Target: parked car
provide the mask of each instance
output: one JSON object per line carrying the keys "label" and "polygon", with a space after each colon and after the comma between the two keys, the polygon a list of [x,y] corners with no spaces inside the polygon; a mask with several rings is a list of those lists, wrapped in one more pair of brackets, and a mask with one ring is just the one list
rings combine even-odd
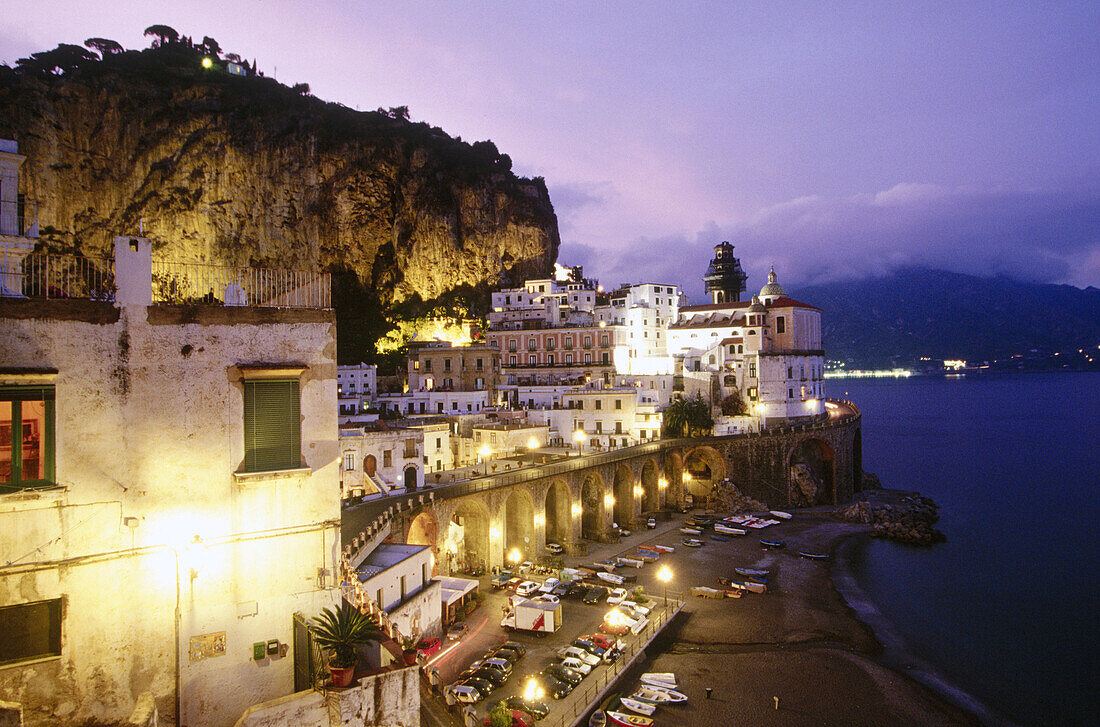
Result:
{"label": "parked car", "polygon": [[537,601],[543,601],[557,604],[559,601],[559,597],[549,594],[543,594],[531,599]]}
{"label": "parked car", "polygon": [[551,594],[556,596],[560,598],[565,598],[569,592],[571,587],[571,583],[560,583],[552,589]]}
{"label": "parked car", "polygon": [[488,653],[493,657],[505,659],[511,664],[515,664],[521,656],[519,653],[512,649],[502,646],[500,646]]}
{"label": "parked car", "polygon": [[525,655],[527,650],[525,646],[519,642],[508,640],[501,645],[501,648],[508,648],[518,653],[521,657]]}
{"label": "parked car", "polygon": [[574,599],[583,599],[589,590],[589,586],[579,582],[571,584],[565,598]]}
{"label": "parked car", "polygon": [[549,709],[548,705],[544,702],[528,699],[521,696],[511,696],[500,701],[506,708],[522,710],[530,715],[536,720],[542,720],[547,716]]}
{"label": "parked car", "polygon": [[608,595],[608,591],[606,588],[599,586],[595,586],[588,590],[583,597],[583,602],[587,604],[596,604],[603,600]]}
{"label": "parked car", "polygon": [[598,630],[603,633],[618,636],[624,635],[630,632],[630,622],[626,621],[617,621],[613,622],[603,621],[598,628]]}
{"label": "parked car", "polygon": [[[534,722],[534,718],[525,711],[518,709],[510,709],[511,718],[510,727],[529,727]],[[487,716],[482,723],[485,727],[491,726],[491,718]]]}
{"label": "parked car", "polygon": [[600,647],[590,640],[579,638],[573,641],[572,645],[580,648],[599,658],[603,658],[606,652],[606,649]]}
{"label": "parked car", "polygon": [[628,608],[636,614],[640,614],[647,617],[651,611],[651,607],[639,604],[632,600],[623,600],[618,604],[620,608]]}
{"label": "parked car", "polygon": [[458,622],[451,625],[447,631],[446,638],[451,641],[461,639],[468,631],[468,624],[464,621]]}
{"label": "parked car", "polygon": [[608,650],[615,648],[621,644],[618,640],[601,633],[595,633],[587,637],[588,640],[601,648]]}
{"label": "parked car", "polygon": [[518,595],[526,597],[530,597],[539,591],[539,583],[532,581],[524,581],[516,587],[515,592]]}
{"label": "parked car", "polygon": [[416,649],[418,657],[426,659],[436,654],[441,648],[441,640],[437,637],[426,637],[416,645]]}
{"label": "parked car", "polygon": [[545,694],[555,699],[561,699],[568,695],[572,690],[572,686],[566,682],[559,680],[548,674],[541,672],[524,677],[523,683],[526,684],[530,681],[533,680],[542,688]]}
{"label": "parked car", "polygon": [[551,542],[546,544],[546,549],[550,554],[557,555],[562,555],[565,551],[564,547],[557,543]]}
{"label": "parked car", "polygon": [[656,522],[655,518],[651,517],[646,520],[646,527],[649,529],[656,529]]}
{"label": "parked car", "polygon": [[629,597],[629,592],[625,589],[620,587],[618,588],[611,589],[607,598],[607,602],[614,605],[618,604]]}
{"label": "parked car", "polygon": [[515,592],[521,584],[526,580],[518,577],[513,577],[507,581],[504,587],[510,591]]}
{"label": "parked car", "polygon": [[559,579],[552,577],[545,579],[543,584],[538,588],[539,592],[546,594],[552,594],[554,590],[560,583]]}
{"label": "parked car", "polygon": [[498,670],[482,666],[466,674],[467,683],[471,679],[481,680],[491,685],[490,692],[503,686],[506,680],[502,673]]}
{"label": "parked car", "polygon": [[448,685],[444,688],[444,695],[449,705],[456,702],[466,704],[470,704],[478,702],[486,697],[481,692],[474,687],[466,684],[459,683]]}
{"label": "parked car", "polygon": [[488,697],[496,687],[493,683],[483,679],[471,675],[463,677],[461,684],[473,687],[481,694],[483,699]]}
{"label": "parked car", "polygon": [[591,666],[599,665],[600,661],[600,657],[580,647],[571,645],[562,648],[558,651],[558,655],[564,658],[575,658]]}
{"label": "parked car", "polygon": [[579,673],[583,676],[587,676],[591,672],[593,667],[589,664],[575,657],[566,657],[560,662],[561,666],[571,669]]}
{"label": "parked car", "polygon": [[560,665],[549,665],[544,671],[548,674],[575,687],[583,679],[583,675],[579,672]]}
{"label": "parked car", "polygon": [[500,670],[506,678],[510,676],[512,672],[512,665],[508,660],[497,657],[491,657],[482,662],[481,666],[489,667]]}

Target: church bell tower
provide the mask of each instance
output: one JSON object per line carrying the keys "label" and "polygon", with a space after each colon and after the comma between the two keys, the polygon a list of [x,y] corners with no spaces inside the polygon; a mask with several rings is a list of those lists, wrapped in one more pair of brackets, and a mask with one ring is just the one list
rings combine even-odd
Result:
{"label": "church bell tower", "polygon": [[715,255],[708,268],[703,278],[705,285],[706,292],[710,294],[712,303],[729,303],[739,301],[746,288],[747,276],[741,267],[739,259],[733,256],[734,246],[726,240],[714,247]]}

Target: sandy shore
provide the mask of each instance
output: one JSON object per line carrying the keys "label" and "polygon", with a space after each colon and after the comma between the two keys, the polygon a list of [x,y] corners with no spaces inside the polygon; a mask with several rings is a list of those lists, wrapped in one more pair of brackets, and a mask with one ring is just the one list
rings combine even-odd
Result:
{"label": "sandy shore", "polygon": [[[682,548],[676,528],[657,537],[634,536],[618,546],[603,546],[595,550],[619,553],[644,541],[676,546],[676,552],[661,559],[676,572],[674,587],[687,593],[692,585],[717,586],[717,576],[734,577],[734,566],[771,568],[768,594],[748,594],[739,599],[689,599],[681,619],[648,652],[649,660],[626,677],[623,689],[633,689],[641,671],[675,672],[689,703],[657,710],[657,725],[942,725],[976,725],[999,722],[964,694],[952,691],[929,667],[904,654],[897,643],[884,643],[845,599],[833,581],[834,569],[845,580],[835,560],[813,561],[798,557],[798,551],[834,552],[847,539],[869,531],[869,526],[838,523],[829,517],[832,507],[797,511],[793,520],[763,531],[765,537],[782,539],[788,544],[783,550],[762,550],[757,533],[723,542],[710,541],[701,549]],[[661,590],[647,567],[639,580],[659,602]],[[905,493],[882,491],[875,496],[887,500]],[[713,691],[710,700],[705,695],[707,686]]]}

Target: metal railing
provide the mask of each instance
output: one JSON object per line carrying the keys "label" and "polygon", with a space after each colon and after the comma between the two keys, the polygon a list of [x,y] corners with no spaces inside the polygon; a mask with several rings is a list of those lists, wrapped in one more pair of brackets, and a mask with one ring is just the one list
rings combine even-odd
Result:
{"label": "metal railing", "polygon": [[115,298],[114,262],[109,259],[94,259],[71,255],[58,255],[43,253],[34,253],[26,255],[0,252],[0,296],[47,299],[85,299],[112,302]]}
{"label": "metal railing", "polygon": [[152,265],[152,299],[154,304],[179,305],[213,305],[284,308],[332,309],[330,275],[326,272],[300,271],[283,269],[230,267],[204,264],[154,261]]}

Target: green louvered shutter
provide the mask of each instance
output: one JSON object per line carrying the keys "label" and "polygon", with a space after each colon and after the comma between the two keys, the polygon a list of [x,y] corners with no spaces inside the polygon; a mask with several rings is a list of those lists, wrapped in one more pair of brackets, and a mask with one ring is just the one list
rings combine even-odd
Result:
{"label": "green louvered shutter", "polygon": [[298,468],[301,463],[299,384],[298,380],[245,381],[244,423],[245,427],[245,470],[254,472]]}

